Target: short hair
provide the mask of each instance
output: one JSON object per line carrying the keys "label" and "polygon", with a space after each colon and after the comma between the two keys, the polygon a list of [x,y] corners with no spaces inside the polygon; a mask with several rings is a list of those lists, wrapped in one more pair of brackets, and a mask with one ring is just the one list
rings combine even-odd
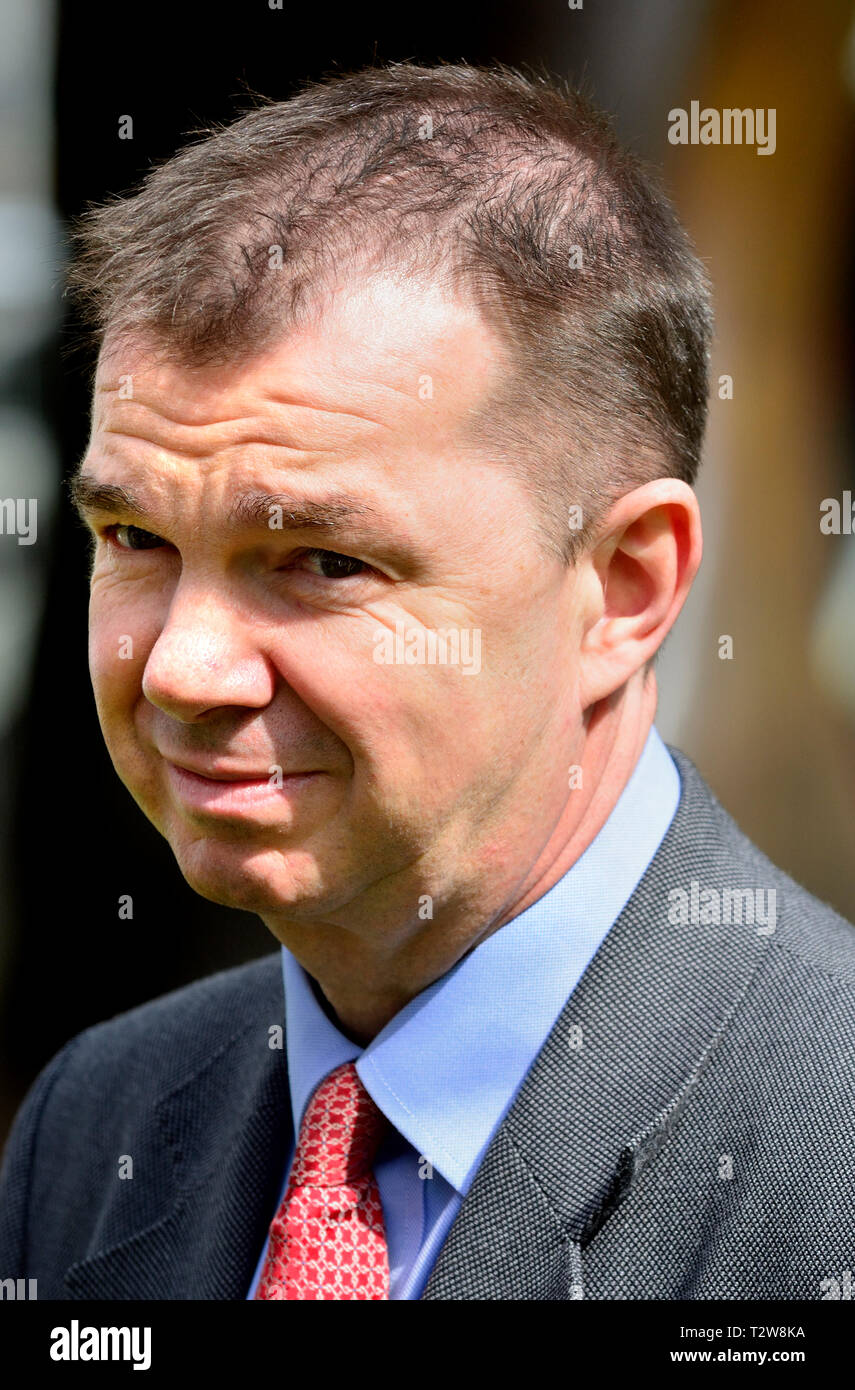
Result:
{"label": "short hair", "polygon": [[251,93],[255,105],[232,122],[189,133],[200,137],[148,171],[136,189],[86,209],[72,226],[68,290],[98,340],[147,339],[168,359],[191,367],[248,361],[323,308],[327,295],[359,270],[381,269],[440,284],[471,302],[500,337],[508,365],[488,402],[463,424],[467,442],[513,469],[532,493],[547,548],[573,564],[614,499],[656,477],[671,476],[695,483],[706,419],[712,315],[707,275],[654,173],[618,141],[609,118],[581,90],[545,73],[459,63],[422,66],[402,62],[323,77],[282,102]]}

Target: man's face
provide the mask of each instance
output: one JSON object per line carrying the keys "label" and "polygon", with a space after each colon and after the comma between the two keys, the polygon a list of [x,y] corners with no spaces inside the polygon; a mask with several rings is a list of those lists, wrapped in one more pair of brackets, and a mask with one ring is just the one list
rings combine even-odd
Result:
{"label": "man's face", "polygon": [[[432,895],[435,905],[471,902],[497,876],[516,882],[545,843],[567,797],[567,766],[582,733],[574,666],[580,635],[574,607],[574,574],[543,549],[531,497],[507,469],[462,447],[462,426],[503,368],[501,346],[475,313],[430,291],[378,278],[335,297],[318,326],[292,335],[245,367],[193,372],[157,364],[143,350],[102,357],[96,379],[92,434],[82,472],[133,494],[135,508],[119,502],[90,514],[97,541],[91,582],[90,667],[102,730],[117,773],[145,813],[167,839],[189,884],[204,897],[269,916],[362,923]],[[235,505],[248,494],[261,494],[258,520],[250,526]]]}

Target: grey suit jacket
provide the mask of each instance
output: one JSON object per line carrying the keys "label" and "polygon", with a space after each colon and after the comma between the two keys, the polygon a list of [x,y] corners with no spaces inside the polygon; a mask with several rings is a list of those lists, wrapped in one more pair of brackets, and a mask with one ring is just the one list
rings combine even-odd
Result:
{"label": "grey suit jacket", "polygon": [[[654,859],[557,1020],[491,1143],[429,1277],[423,1299],[470,1300],[833,1298],[855,1265],[855,929],[774,866],[736,827],[688,758],[672,748],[684,783],[677,813]],[[268,1027],[283,1020],[279,951],[254,963],[215,975],[82,1032],[39,1075],[18,1114],[0,1172],[0,1277],[37,1278],[39,1299],[244,1299],[273,1214],[292,1133],[285,1057],[268,1046]],[[133,1158],[133,1180],[117,1177],[122,1156]]]}

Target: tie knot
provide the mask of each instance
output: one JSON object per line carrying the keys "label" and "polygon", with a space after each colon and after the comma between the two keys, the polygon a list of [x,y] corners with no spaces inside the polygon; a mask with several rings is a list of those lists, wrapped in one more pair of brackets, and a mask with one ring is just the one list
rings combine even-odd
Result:
{"label": "tie knot", "polygon": [[311,1097],[304,1114],[291,1172],[290,1184],[329,1187],[355,1182],[369,1173],[376,1153],[389,1122],[372,1099],[359,1077],[354,1062],[348,1062],[335,1069],[321,1082]]}

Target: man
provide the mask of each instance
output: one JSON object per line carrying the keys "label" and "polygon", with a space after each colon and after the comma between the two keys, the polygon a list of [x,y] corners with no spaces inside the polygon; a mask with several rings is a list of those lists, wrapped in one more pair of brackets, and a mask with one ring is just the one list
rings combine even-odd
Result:
{"label": "man", "polygon": [[93,537],[89,659],[101,727],[117,773],[202,897],[258,913],[280,945],[272,955],[156,1000],[74,1037],[39,1075],[17,1118],[3,1166],[0,1274],[37,1279],[41,1298],[388,1299],[823,1298],[853,1262],[853,928],[772,865],[737,829],[691,762],[657,735],[655,659],[697,573],[703,543],[694,483],[703,435],[711,322],[707,281],[668,202],[580,96],[506,70],[399,65],[312,84],[289,102],[263,105],[154,170],[136,193],[86,214],[71,279],[101,335],[90,441],[72,492]]}

